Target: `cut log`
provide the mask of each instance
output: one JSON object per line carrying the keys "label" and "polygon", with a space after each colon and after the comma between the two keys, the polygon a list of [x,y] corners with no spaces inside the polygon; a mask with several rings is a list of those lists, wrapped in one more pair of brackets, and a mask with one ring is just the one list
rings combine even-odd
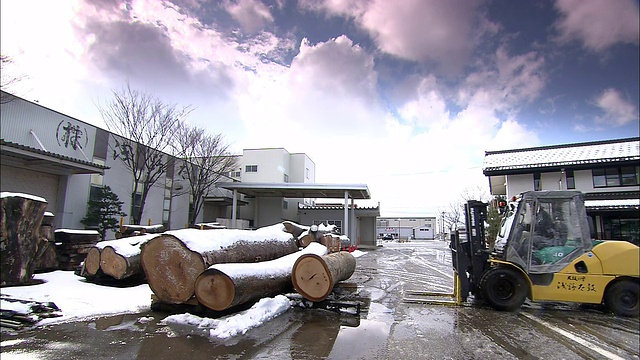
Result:
{"label": "cut log", "polygon": [[301,234],[298,238],[298,246],[303,247],[309,246],[308,245],[313,242],[318,242],[322,243],[323,236],[334,234],[336,228],[334,225],[328,226],[323,224],[319,225],[312,225],[307,229],[301,233]]}
{"label": "cut log", "polygon": [[144,235],[136,236],[98,242],[90,251],[92,258],[90,259],[88,253],[85,262],[85,272],[90,275],[93,271],[94,276],[97,272],[95,261],[95,255],[99,256],[98,264],[100,269],[103,273],[112,277],[118,280],[136,276],[142,278],[145,276],[140,262],[141,246],[145,243],[160,235],[158,234],[146,234]]}
{"label": "cut log", "polygon": [[347,252],[338,252],[320,256],[310,254],[304,255],[299,258],[294,265],[292,272],[292,282],[297,292],[310,301],[323,301],[332,291],[334,286],[340,281],[348,279],[355,272],[356,261],[354,256]]}
{"label": "cut log", "polygon": [[185,229],[166,232],[144,244],[141,254],[141,261],[149,286],[156,296],[163,302],[171,304],[179,304],[188,301],[195,293],[194,288],[197,277],[209,267],[214,264],[237,262],[255,262],[271,260],[299,251],[295,240],[290,234],[285,232],[282,223],[261,228],[254,231],[248,230],[224,229],[212,231],[204,231],[193,229]]}
{"label": "cut log", "polygon": [[93,276],[97,275],[98,271],[100,268],[100,261],[101,249],[94,246],[88,252],[86,258],[84,262],[84,273],[89,276]]}
{"label": "cut log", "polygon": [[139,254],[127,257],[121,255],[116,252],[113,247],[107,245],[100,254],[100,267],[104,273],[113,277],[118,280],[129,277],[133,275],[139,275],[143,272],[141,267]]}
{"label": "cut log", "polygon": [[273,260],[250,264],[244,263],[215,264],[199,275],[195,283],[195,295],[199,302],[210,309],[220,311],[266,297],[271,297],[292,289],[291,276],[291,271],[296,260],[301,256],[307,254],[325,255],[328,251],[326,247],[320,244],[315,243],[302,250]]}
{"label": "cut log", "polygon": [[0,228],[1,232],[0,241],[0,286],[6,286],[23,284],[29,282],[33,276],[35,264],[35,258],[38,248],[39,228],[41,224],[47,204],[46,200],[40,197],[25,194],[2,192],[0,196]]}
{"label": "cut log", "polygon": [[150,225],[146,226],[142,225],[122,225],[120,229],[120,233],[122,237],[128,237],[133,235],[150,234],[156,234],[164,232],[166,230],[162,224],[157,224],[155,225]]}
{"label": "cut log", "polygon": [[190,227],[193,228],[203,230],[223,229],[224,229],[228,228],[226,226],[216,222],[212,222],[214,223],[198,223]]}
{"label": "cut log", "polygon": [[284,221],[283,224],[285,227],[285,231],[291,234],[296,238],[299,238],[303,233],[309,229],[308,227],[304,226],[288,221]]}

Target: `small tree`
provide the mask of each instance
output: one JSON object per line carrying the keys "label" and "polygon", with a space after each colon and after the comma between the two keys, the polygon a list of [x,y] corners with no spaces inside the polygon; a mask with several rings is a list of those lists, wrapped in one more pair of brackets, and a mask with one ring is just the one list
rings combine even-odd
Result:
{"label": "small tree", "polygon": [[123,203],[119,199],[117,195],[111,191],[110,187],[105,185],[105,186],[98,188],[94,198],[90,199],[88,203],[88,211],[86,216],[80,222],[89,227],[97,227],[97,231],[101,234],[101,240],[105,240],[107,230],[114,230],[118,228],[118,217],[127,215],[121,210]]}

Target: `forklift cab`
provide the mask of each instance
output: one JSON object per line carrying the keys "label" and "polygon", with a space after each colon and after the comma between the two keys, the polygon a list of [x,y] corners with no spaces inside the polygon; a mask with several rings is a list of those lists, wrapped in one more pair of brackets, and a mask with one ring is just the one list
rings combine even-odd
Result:
{"label": "forklift cab", "polygon": [[502,256],[504,260],[519,265],[526,273],[537,274],[546,274],[558,272],[584,253],[591,250],[592,244],[588,222],[585,216],[584,202],[582,193],[574,191],[535,192],[523,192],[510,221],[505,221],[501,230],[502,239],[507,239]]}

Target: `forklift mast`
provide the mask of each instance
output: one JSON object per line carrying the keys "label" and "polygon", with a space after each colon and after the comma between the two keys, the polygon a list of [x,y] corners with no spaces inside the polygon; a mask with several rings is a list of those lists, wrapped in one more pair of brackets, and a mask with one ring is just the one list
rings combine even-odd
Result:
{"label": "forklift mast", "polygon": [[469,293],[476,295],[480,294],[479,286],[482,275],[489,268],[489,252],[485,240],[485,222],[487,218],[487,208],[488,204],[474,200],[469,200],[465,205],[465,224],[466,234],[462,237],[458,230],[452,234],[450,246],[452,253],[452,260],[454,269],[460,281],[459,290],[463,301],[466,301]]}

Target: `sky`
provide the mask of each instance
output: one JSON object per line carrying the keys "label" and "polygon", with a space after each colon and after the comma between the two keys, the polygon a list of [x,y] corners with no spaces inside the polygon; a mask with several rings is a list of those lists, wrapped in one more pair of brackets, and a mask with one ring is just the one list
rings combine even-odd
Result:
{"label": "sky", "polygon": [[466,194],[488,194],[488,179],[481,173],[485,151],[634,137],[639,136],[639,9],[638,0],[568,0],[546,1],[478,0],[316,0],[230,0],[216,1],[194,0],[67,1],[3,0],[0,6],[0,51],[14,61],[3,69],[2,75],[21,79],[5,90],[86,122],[106,128],[97,108],[128,82],[132,88],[152,94],[170,104],[194,107],[187,121],[214,134],[222,134],[234,153],[241,154],[243,149],[284,148],[291,153],[306,153],[316,165],[316,183],[367,184],[373,199],[363,205],[380,205],[381,216],[435,216]]}

